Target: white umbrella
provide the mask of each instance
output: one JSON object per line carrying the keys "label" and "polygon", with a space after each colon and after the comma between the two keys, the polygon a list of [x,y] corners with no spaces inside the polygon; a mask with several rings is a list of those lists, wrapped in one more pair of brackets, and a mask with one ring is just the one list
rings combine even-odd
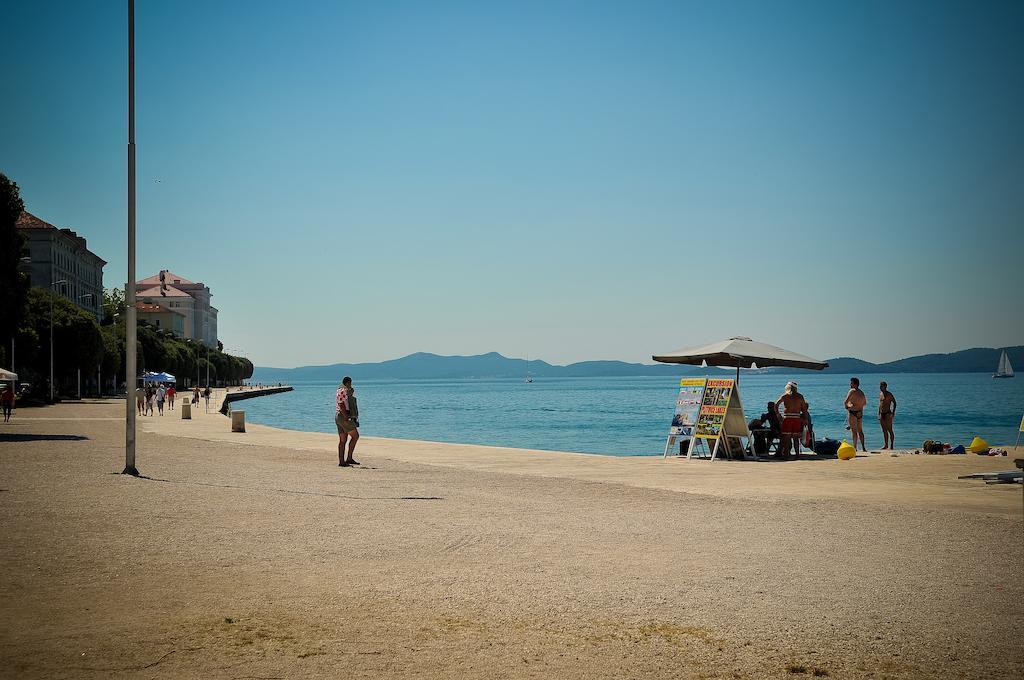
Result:
{"label": "white umbrella", "polygon": [[754,341],[746,337],[734,337],[727,340],[701,346],[682,349],[662,355],[655,355],[651,358],[657,362],[699,365],[708,365],[736,367],[738,381],[740,368],[779,366],[819,370],[828,367],[828,363],[764,343]]}

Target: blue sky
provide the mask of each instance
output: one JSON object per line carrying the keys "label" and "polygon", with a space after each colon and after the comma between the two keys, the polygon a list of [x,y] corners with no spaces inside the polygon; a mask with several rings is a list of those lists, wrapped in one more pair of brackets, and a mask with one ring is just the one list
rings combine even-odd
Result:
{"label": "blue sky", "polygon": [[[649,360],[650,354],[741,334],[819,357],[850,355],[881,361],[927,352],[1023,343],[1024,235],[1024,3],[365,2],[155,2],[137,1],[138,213],[140,277],[167,268],[212,287],[222,342],[265,366],[382,360],[416,351],[469,355],[493,350],[561,363],[587,359]],[[0,169],[20,184],[27,208],[47,221],[78,230],[106,261],[106,286],[122,285],[126,275],[126,3],[18,3],[7,10],[1,45],[7,102],[0,110]]]}

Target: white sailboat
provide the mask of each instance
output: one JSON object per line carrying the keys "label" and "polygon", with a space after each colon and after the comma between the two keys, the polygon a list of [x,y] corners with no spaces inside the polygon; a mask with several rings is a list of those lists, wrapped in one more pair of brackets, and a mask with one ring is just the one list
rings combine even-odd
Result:
{"label": "white sailboat", "polygon": [[1007,354],[1003,349],[1000,359],[997,371],[993,376],[993,378],[1012,378],[1015,376]]}

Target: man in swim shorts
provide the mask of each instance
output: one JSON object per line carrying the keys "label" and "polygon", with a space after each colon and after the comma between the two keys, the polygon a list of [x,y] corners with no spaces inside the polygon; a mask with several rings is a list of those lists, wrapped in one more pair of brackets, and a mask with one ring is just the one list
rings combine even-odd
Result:
{"label": "man in swim shorts", "polygon": [[[339,466],[344,467],[360,464],[353,458],[354,449],[359,438],[358,425],[358,408],[351,377],[345,376],[336,393],[336,415],[335,419],[339,437],[338,451],[339,459]],[[348,445],[346,459],[346,442]]]}
{"label": "man in swim shorts", "polygon": [[883,449],[887,448],[894,449],[894,435],[893,424],[897,403],[893,394],[887,390],[887,382],[882,381],[879,387],[880,391],[879,400],[879,421],[883,432],[884,444]]}
{"label": "man in swim shorts", "polygon": [[850,429],[853,440],[853,447],[856,451],[858,439],[859,440],[863,451],[867,452],[863,428],[863,412],[867,402],[865,394],[859,387],[860,382],[858,378],[854,377],[850,379],[850,389],[844,401],[845,407],[848,412],[848,429]]}
{"label": "man in swim shorts", "polygon": [[782,450],[779,454],[780,459],[788,459],[793,442],[796,441],[796,455],[799,456],[799,445],[805,421],[809,415],[809,408],[804,396],[798,392],[796,381],[789,381],[786,386],[784,394],[776,401],[776,406],[782,406],[781,442]]}

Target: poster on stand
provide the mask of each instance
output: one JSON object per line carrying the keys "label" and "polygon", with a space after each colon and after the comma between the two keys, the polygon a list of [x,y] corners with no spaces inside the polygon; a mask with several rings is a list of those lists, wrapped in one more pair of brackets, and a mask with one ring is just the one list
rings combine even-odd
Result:
{"label": "poster on stand", "polygon": [[726,419],[735,384],[734,379],[708,379],[698,416],[695,437],[710,440],[718,439],[722,432]]}
{"label": "poster on stand", "polygon": [[689,438],[693,436],[702,404],[706,380],[705,378],[682,378],[679,384],[679,391],[677,395],[674,413],[669,432],[670,444],[675,444],[675,438]]}

